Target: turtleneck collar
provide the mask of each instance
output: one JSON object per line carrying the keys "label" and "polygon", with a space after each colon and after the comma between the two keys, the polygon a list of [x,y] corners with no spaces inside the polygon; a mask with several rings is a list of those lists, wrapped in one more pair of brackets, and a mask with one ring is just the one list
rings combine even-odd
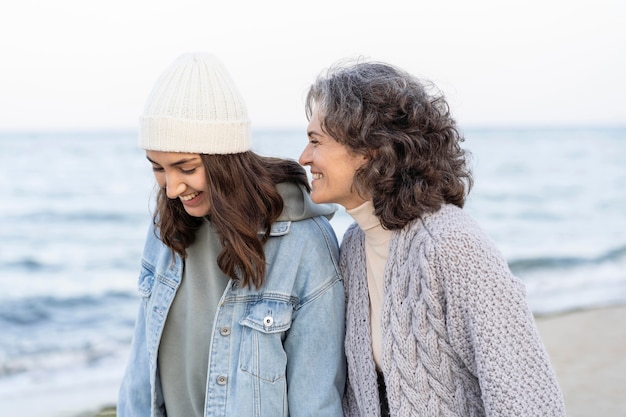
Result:
{"label": "turtleneck collar", "polygon": [[388,242],[391,237],[392,231],[383,228],[378,217],[374,213],[373,201],[369,200],[359,206],[346,211],[355,221],[361,229],[365,233],[366,237],[370,244],[376,245]]}

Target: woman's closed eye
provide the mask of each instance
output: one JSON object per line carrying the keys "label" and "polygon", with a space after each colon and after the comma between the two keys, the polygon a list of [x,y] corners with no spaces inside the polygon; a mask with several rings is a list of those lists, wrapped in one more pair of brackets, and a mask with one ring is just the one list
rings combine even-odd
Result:
{"label": "woman's closed eye", "polygon": [[[182,174],[186,175],[190,175],[194,173],[195,172],[197,168],[195,167],[193,168],[187,169],[179,168],[179,170]],[[164,168],[160,166],[152,166],[152,171],[155,172],[159,173],[164,172]]]}

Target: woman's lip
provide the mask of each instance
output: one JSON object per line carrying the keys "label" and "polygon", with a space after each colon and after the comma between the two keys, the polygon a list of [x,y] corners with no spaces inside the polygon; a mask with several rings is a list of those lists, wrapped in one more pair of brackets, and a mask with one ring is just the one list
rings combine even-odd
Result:
{"label": "woman's lip", "polygon": [[202,194],[202,192],[198,192],[192,199],[186,200],[182,198],[179,198],[183,205],[187,205],[191,206],[195,204],[199,201],[200,197]]}

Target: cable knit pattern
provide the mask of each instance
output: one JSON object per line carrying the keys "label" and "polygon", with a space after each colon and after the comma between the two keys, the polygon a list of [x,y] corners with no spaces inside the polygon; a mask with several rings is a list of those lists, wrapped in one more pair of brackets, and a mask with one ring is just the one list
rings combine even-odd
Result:
{"label": "cable knit pattern", "polygon": [[[563,399],[547,354],[536,330],[534,319],[526,303],[523,284],[510,273],[506,262],[492,242],[469,216],[455,206],[446,205],[436,213],[412,222],[403,229],[394,233],[385,272],[385,291],[382,316],[383,336],[383,366],[391,417],[430,416],[566,416]],[[363,232],[353,224],[345,234],[342,244],[340,266],[345,280],[347,304],[346,333],[346,353],[348,361],[348,384],[344,401],[344,410],[347,417],[379,417],[380,412],[375,365],[372,357]]]}

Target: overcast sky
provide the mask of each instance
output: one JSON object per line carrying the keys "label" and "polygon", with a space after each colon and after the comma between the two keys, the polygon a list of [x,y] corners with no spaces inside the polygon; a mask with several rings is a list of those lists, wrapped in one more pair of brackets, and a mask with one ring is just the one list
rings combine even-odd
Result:
{"label": "overcast sky", "polygon": [[272,1],[122,0],[93,1],[79,0],[19,0],[4,5],[0,17],[0,130],[30,130],[135,129],[146,99],[159,74],[181,53],[202,50],[213,52],[224,62],[246,99],[254,127],[305,127],[303,104],[306,89],[319,72],[339,59],[361,57],[390,62],[435,83],[444,91],[461,126],[506,125],[626,125],[626,3],[622,0],[436,0],[388,0],[371,2],[363,0]]}

